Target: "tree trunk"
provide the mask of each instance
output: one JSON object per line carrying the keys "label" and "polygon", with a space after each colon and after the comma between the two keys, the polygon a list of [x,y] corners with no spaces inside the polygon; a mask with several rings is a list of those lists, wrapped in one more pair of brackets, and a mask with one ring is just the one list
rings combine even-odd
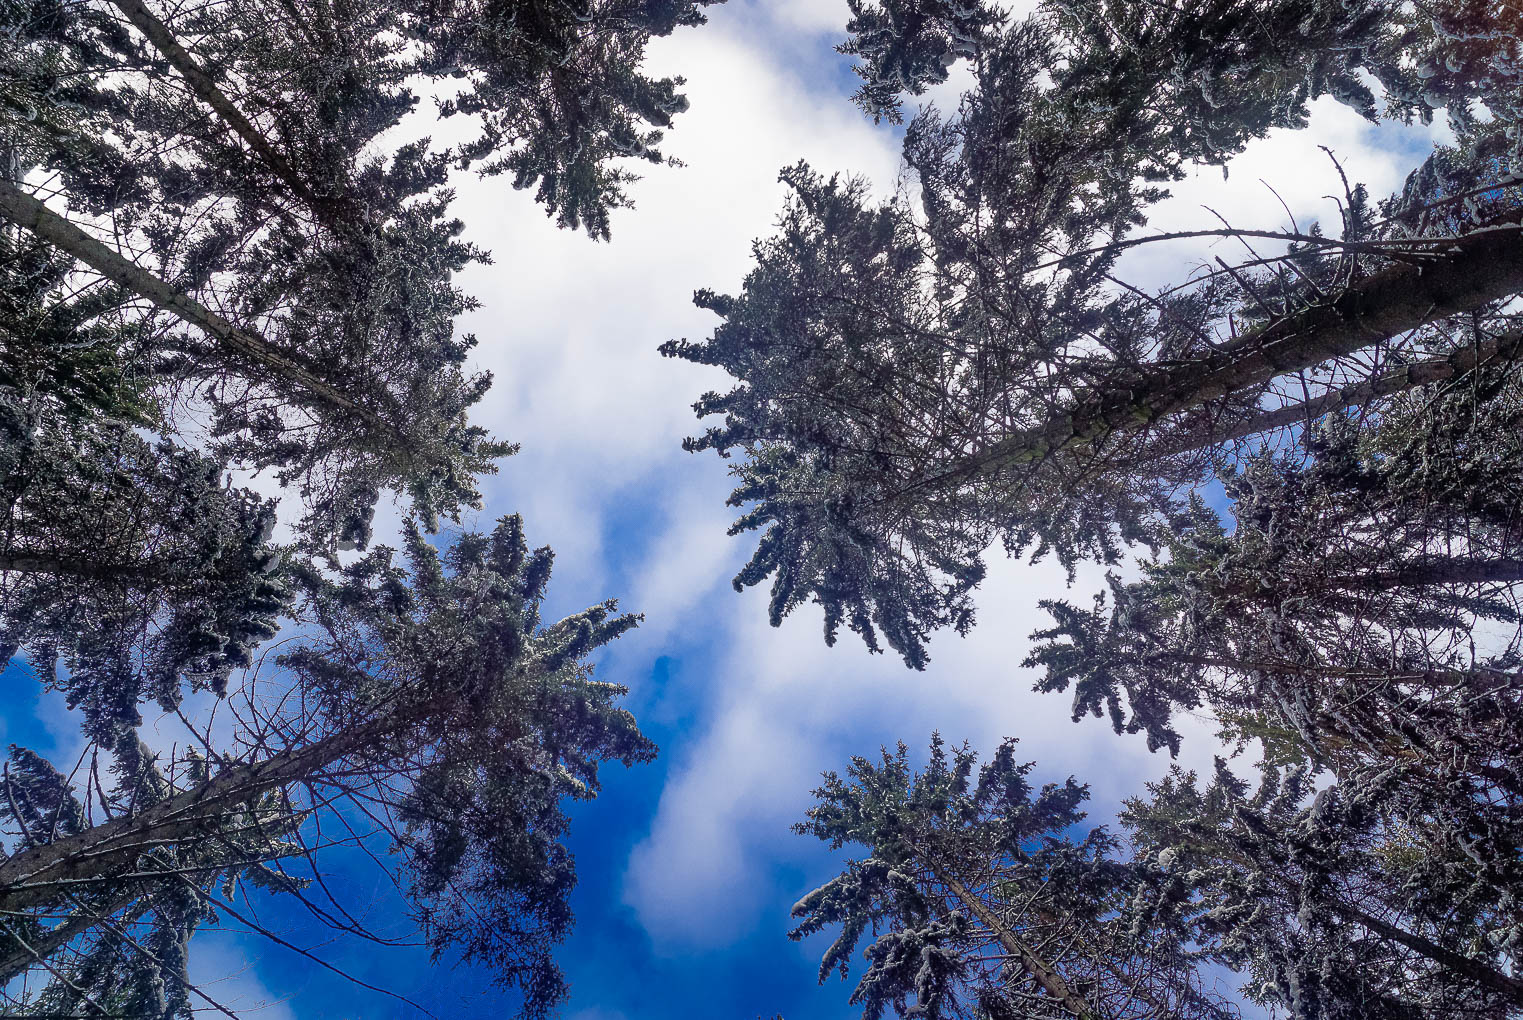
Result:
{"label": "tree trunk", "polygon": [[154,846],[214,834],[224,817],[260,795],[312,777],[321,770],[399,730],[428,713],[428,708],[397,709],[299,748],[287,749],[260,763],[232,765],[198,788],[181,793],[129,816],[123,816],[54,842],[18,851],[0,863],[0,912],[22,911],[61,901],[70,889],[84,883],[116,879],[132,871],[142,853]]}
{"label": "tree trunk", "polygon": [[1226,582],[1219,591],[1226,596],[1281,598],[1294,595],[1305,595],[1319,590],[1338,593],[1354,592],[1381,593],[1407,588],[1479,584],[1510,584],[1523,582],[1523,560],[1510,558],[1428,557],[1387,569],[1358,570],[1357,565],[1333,563],[1327,565],[1326,572],[1311,573],[1303,578],[1293,573],[1268,580],[1258,578]]}
{"label": "tree trunk", "polygon": [[132,904],[140,896],[136,890],[122,893],[115,901],[98,909],[81,907],[70,917],[30,942],[24,947],[18,944],[7,951],[0,952],[0,988],[37,963],[50,958],[75,938],[83,934]]}
{"label": "tree trunk", "polygon": [[1387,671],[1373,668],[1345,668],[1313,663],[1306,664],[1283,660],[1264,660],[1233,658],[1174,652],[1158,652],[1147,655],[1144,661],[1149,663],[1191,665],[1241,672],[1265,672],[1343,680],[1369,680],[1408,683],[1423,683],[1441,686],[1461,686],[1483,679],[1518,681],[1518,675],[1490,669],[1464,670]]}
{"label": "tree trunk", "polygon": [[1487,583],[1508,584],[1523,581],[1523,560],[1506,558],[1480,560],[1467,558],[1444,557],[1427,559],[1390,570],[1381,570],[1337,578],[1337,587],[1353,590],[1382,592],[1400,588]]}
{"label": "tree trunk", "polygon": [[408,443],[396,428],[300,363],[295,357],[271,347],[265,340],[233,325],[229,320],[194,300],[89,235],[33,197],[0,180],[0,215],[52,244],[120,286],[139,295],[206,333],[245,368],[250,366],[304,394],[309,401],[352,415],[405,449]]}
{"label": "tree trunk", "polygon": [[944,872],[924,857],[934,876],[949,888],[957,897],[998,939],[1007,952],[1018,958],[1047,994],[1075,1016],[1087,1020],[1095,1020],[1095,1015],[1085,1001],[1075,994],[1061,974],[1051,965],[1039,957],[1012,931],[999,920],[983,901],[973,894],[956,878]]}
{"label": "tree trunk", "polygon": [[172,576],[163,564],[147,563],[123,564],[107,564],[56,556],[43,553],[16,552],[0,552],[0,573],[9,573],[63,575],[96,581],[157,582],[182,580],[186,578]]}
{"label": "tree trunk", "polygon": [[1351,905],[1332,900],[1328,905],[1347,920],[1354,922],[1381,936],[1399,944],[1505,997],[1516,1006],[1523,1006],[1523,981],[1416,934],[1367,914]]}
{"label": "tree trunk", "polygon": [[331,219],[333,200],[319,196],[301,179],[289,162],[240,111],[176,38],[173,32],[140,0],[113,0],[114,4],[182,76],[198,99],[205,103],[255,152],[271,171],[316,212]]}
{"label": "tree trunk", "polygon": [[1455,239],[1453,252],[1425,265],[1395,265],[1353,285],[1336,298],[1275,321],[1206,356],[1180,366],[1153,368],[1128,388],[1096,393],[1041,426],[1017,432],[936,475],[910,481],[900,491],[902,497],[919,489],[951,486],[983,475],[1035,462],[1074,447],[1091,446],[1113,435],[1134,431],[1235,392],[1365,349],[1401,333],[1523,293],[1523,239],[1517,229],[1505,227]]}
{"label": "tree trunk", "polygon": [[[1340,899],[1328,898],[1320,902],[1336,914],[1416,953],[1503,996],[1516,1005],[1523,1005],[1523,980],[1511,976],[1485,963],[1450,949],[1392,923],[1379,919]],[[1252,871],[1260,870],[1261,864],[1236,847],[1225,847],[1218,843],[1206,845],[1207,851],[1218,857],[1225,857]],[[1294,899],[1299,897],[1301,886],[1283,860],[1272,859],[1271,863],[1282,865],[1273,871],[1273,875]]]}
{"label": "tree trunk", "polygon": [[1523,330],[1473,347],[1457,351],[1445,357],[1419,362],[1402,367],[1357,384],[1331,391],[1303,403],[1265,412],[1230,427],[1224,432],[1182,437],[1148,449],[1144,455],[1147,459],[1163,458],[1270,432],[1283,427],[1312,420],[1330,412],[1367,403],[1374,399],[1463,375],[1488,362],[1509,361],[1523,357]]}

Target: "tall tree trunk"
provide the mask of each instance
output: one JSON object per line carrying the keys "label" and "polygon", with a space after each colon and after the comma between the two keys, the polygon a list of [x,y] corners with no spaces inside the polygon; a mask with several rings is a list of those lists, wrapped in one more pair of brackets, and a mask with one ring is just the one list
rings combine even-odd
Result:
{"label": "tall tree trunk", "polygon": [[290,356],[274,348],[261,338],[233,325],[229,320],[179,291],[89,235],[33,197],[6,182],[0,180],[0,216],[32,232],[124,288],[139,295],[206,333],[245,368],[252,367],[305,395],[308,401],[350,414],[405,449],[408,443],[398,429]]}
{"label": "tall tree trunk", "polygon": [[1095,1015],[1087,1003],[1074,992],[1064,977],[1050,964],[1041,958],[992,912],[986,904],[955,877],[945,872],[927,857],[922,856],[933,875],[949,889],[997,938],[1006,951],[1018,959],[1032,975],[1045,993],[1074,1015],[1085,1020],[1096,1020]]}
{"label": "tall tree trunk", "polygon": [[[1515,1005],[1523,1005],[1523,981],[1486,963],[1445,947],[1423,936],[1372,915],[1335,896],[1320,902],[1326,907],[1343,918],[1416,953],[1503,996]],[[1206,844],[1209,851],[1215,856],[1227,858],[1252,871],[1260,871],[1262,864],[1235,846],[1223,846],[1218,842]],[[1270,862],[1278,866],[1271,870],[1271,876],[1286,889],[1294,901],[1300,894],[1300,884],[1293,870],[1274,854]]]}
{"label": "tall tree trunk", "polygon": [[1149,459],[1167,457],[1270,432],[1283,427],[1312,420],[1330,412],[1367,403],[1375,399],[1463,375],[1488,362],[1509,361],[1523,357],[1523,331],[1517,331],[1444,357],[1419,362],[1390,371],[1363,382],[1328,392],[1303,403],[1268,411],[1228,427],[1224,431],[1184,436],[1147,449],[1144,456]]}
{"label": "tall tree trunk", "polygon": [[1181,366],[1150,370],[1127,388],[1096,393],[1043,425],[1012,434],[943,472],[906,483],[900,494],[956,484],[986,474],[1035,462],[1065,450],[1095,444],[1117,434],[1135,431],[1235,392],[1345,356],[1424,325],[1523,293],[1523,236],[1517,228],[1505,227],[1456,239],[1452,253],[1421,265],[1395,265],[1353,285],[1335,299],[1284,317],[1242,337],[1229,346]]}
{"label": "tall tree trunk", "polygon": [[334,200],[317,195],[300,177],[290,163],[243,114],[177,39],[172,31],[140,0],[113,0],[116,6],[182,76],[198,99],[205,103],[255,152],[271,171],[316,212],[328,219],[334,211]]}
{"label": "tall tree trunk", "polygon": [[111,903],[98,908],[81,906],[65,920],[23,945],[18,944],[0,954],[0,988],[37,963],[50,958],[70,942],[131,905],[141,894],[135,890],[123,893]]}
{"label": "tall tree trunk", "polygon": [[188,579],[170,571],[166,564],[149,561],[144,563],[110,564],[40,553],[17,551],[0,551],[0,573],[9,572],[32,574],[65,575],[94,581],[169,582]]}
{"label": "tall tree trunk", "polygon": [[1510,558],[1478,559],[1459,557],[1433,557],[1387,570],[1380,570],[1336,578],[1337,587],[1353,590],[1383,592],[1400,588],[1492,583],[1509,584],[1523,581],[1523,560]]}
{"label": "tall tree trunk", "polygon": [[1276,599],[1318,591],[1380,593],[1409,588],[1481,584],[1510,584],[1523,582],[1523,560],[1505,557],[1486,558],[1468,557],[1424,557],[1386,569],[1361,570],[1358,564],[1333,562],[1303,578],[1294,573],[1280,575],[1270,580],[1255,578],[1227,582],[1220,590],[1222,595],[1251,597],[1260,596]]}
{"label": "tall tree trunk", "polygon": [[1523,679],[1520,675],[1492,669],[1460,670],[1387,671],[1373,668],[1346,668],[1314,663],[1298,663],[1288,660],[1263,660],[1192,654],[1180,652],[1158,652],[1149,654],[1143,660],[1152,664],[1168,664],[1191,665],[1240,672],[1261,672],[1313,677],[1333,680],[1414,683],[1446,687],[1462,686],[1480,681],[1516,681]]}
{"label": "tall tree trunk", "polygon": [[1341,901],[1332,901],[1329,906],[1346,919],[1407,948],[1503,996],[1515,1006],[1523,1006],[1523,980],[1513,977],[1470,957],[1447,948],[1433,941],[1375,917]]}
{"label": "tall tree trunk", "polygon": [[232,765],[201,786],[169,798],[132,815],[120,817],[50,843],[21,850],[0,863],[0,912],[26,910],[64,901],[67,893],[81,884],[117,879],[132,872],[142,854],[151,847],[214,834],[225,817],[263,794],[312,777],[342,759],[362,751],[440,707],[407,709],[395,708],[375,718],[300,747],[285,750],[260,763]]}

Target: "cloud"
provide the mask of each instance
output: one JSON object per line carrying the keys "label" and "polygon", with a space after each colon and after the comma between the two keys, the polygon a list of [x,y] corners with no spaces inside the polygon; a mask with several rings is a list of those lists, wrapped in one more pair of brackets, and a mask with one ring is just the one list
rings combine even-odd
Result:
{"label": "cloud", "polygon": [[[991,563],[990,577],[979,593],[980,625],[964,640],[945,634],[932,644],[933,664],[923,673],[911,672],[890,656],[869,656],[854,636],[843,636],[835,649],[823,646],[818,613],[800,612],[775,631],[765,623],[764,592],[753,590],[733,601],[727,632],[730,651],[712,668],[716,697],[693,740],[677,751],[649,836],[633,850],[626,873],[624,897],[656,941],[673,949],[718,947],[740,941],[774,909],[773,877],[802,867],[818,849],[787,833],[790,824],[802,818],[821,770],[844,768],[850,755],[867,754],[901,739],[918,752],[935,729],[952,742],[969,741],[985,755],[1005,736],[1021,739],[1020,756],[1038,762],[1039,775],[1050,781],[1073,775],[1093,786],[1096,822],[1106,819],[1121,797],[1138,791],[1141,779],[1160,775],[1170,763],[1166,755],[1149,754],[1140,738],[1116,738],[1105,721],[1071,722],[1068,697],[1032,693],[1035,672],[1021,667],[1031,632],[1049,621],[1035,603],[1056,595],[1082,602],[1103,583],[1099,569],[1086,569],[1066,596],[1064,573],[1055,563],[1028,564],[1000,558]],[[1214,742],[1188,740],[1186,765],[1206,765]]]}
{"label": "cloud", "polygon": [[[704,337],[717,321],[690,303],[694,288],[737,289],[749,264],[751,240],[769,234],[785,195],[777,171],[803,157],[820,168],[855,170],[891,187],[898,153],[893,138],[865,123],[846,102],[811,87],[812,64],[782,65],[767,53],[768,36],[746,30],[758,23],[754,10],[719,8],[710,27],[656,41],[647,59],[653,74],[683,74],[691,104],[664,146],[684,167],[646,167],[645,178],[630,190],[637,209],[615,215],[613,243],[597,245],[581,235],[555,229],[526,197],[506,192],[503,179],[461,178],[458,207],[470,240],[492,251],[495,265],[474,268],[463,283],[484,305],[461,325],[481,338],[476,363],[495,374],[495,385],[475,417],[499,435],[524,441],[523,453],[504,462],[501,475],[486,482],[489,504],[524,511],[532,539],[556,546],[561,583],[592,584],[607,577],[599,563],[616,560],[600,533],[621,505],[694,480],[679,441],[697,428],[689,406],[702,391],[726,384],[722,373],[659,357],[656,346],[673,336]],[[690,521],[670,517],[671,534],[688,531]],[[723,470],[712,460],[703,469],[717,478]]]}
{"label": "cloud", "polygon": [[784,29],[816,35],[827,34],[844,38],[846,25],[851,16],[847,0],[773,0],[769,14]]}

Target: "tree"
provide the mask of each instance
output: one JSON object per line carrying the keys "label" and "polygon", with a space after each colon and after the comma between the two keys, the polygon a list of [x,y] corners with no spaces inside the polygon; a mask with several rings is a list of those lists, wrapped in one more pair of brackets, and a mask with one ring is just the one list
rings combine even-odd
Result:
{"label": "tree", "polygon": [[[473,304],[450,282],[457,271],[485,254],[458,240],[461,224],[447,217],[446,171],[500,152],[522,187],[540,181],[542,199],[566,226],[583,221],[599,237],[629,175],[608,165],[622,155],[653,153],[659,131],[683,105],[675,80],[651,81],[635,71],[649,38],[702,21],[701,3],[614,5],[584,12],[556,4],[501,11],[243,3],[200,9],[167,20],[139,0],[121,0],[121,22],[97,9],[16,4],[18,104],[43,105],[46,114],[17,119],[9,146],[21,178],[54,174],[77,222],[70,222],[23,186],[0,188],[2,215],[104,278],[123,301],[146,301],[192,328],[159,322],[146,333],[158,341],[138,354],[138,374],[153,379],[163,418],[187,403],[209,405],[225,454],[254,469],[273,467],[311,499],[306,525],[318,542],[364,544],[372,506],[385,488],[407,493],[424,523],[480,504],[472,479],[514,449],[466,423],[490,379],[461,370],[474,338],[453,336],[453,320]],[[464,74],[471,90],[444,108],[481,116],[489,131],[467,150],[428,151],[426,142],[376,157],[376,138],[416,105],[409,80]],[[115,247],[91,235],[92,220],[104,220]]]}
{"label": "tree", "polygon": [[1177,771],[1149,788],[1151,796],[1130,801],[1121,819],[1133,834],[1139,857],[1156,860],[1176,884],[1175,894],[1198,902],[1195,935],[1251,977],[1244,991],[1254,1001],[1306,1018],[1507,1016],[1523,1001],[1523,984],[1515,975],[1518,947],[1516,851],[1481,840],[1464,846],[1434,840],[1422,825],[1399,823],[1379,807],[1404,780],[1400,767],[1371,770],[1314,793],[1305,771],[1266,771],[1256,791],[1218,760],[1214,777],[1203,789],[1194,775]]}
{"label": "tree", "polygon": [[[1221,226],[1197,234],[1288,243],[1286,254],[1219,268],[1151,294],[1117,276],[1117,258],[1132,247],[1165,239],[1134,235],[1164,183],[1192,159],[1220,163],[1272,126],[1299,127],[1311,97],[1329,93],[1373,115],[1373,96],[1354,80],[1360,68],[1376,74],[1398,116],[1411,115],[1406,66],[1429,46],[1433,25],[1392,5],[1290,3],[1177,5],[1050,4],[1036,17],[977,37],[974,84],[951,119],[926,110],[907,129],[903,162],[921,198],[872,204],[864,186],[794,168],[783,174],[793,193],[774,238],[756,245],[756,264],[740,296],[697,295],[724,320],[707,343],[669,342],[663,353],[725,368],[740,381],[728,394],[707,393],[694,409],[724,419],[687,448],[744,452],[732,505],[746,508],[732,530],[764,532],[737,586],[771,580],[773,622],[810,599],[824,606],[828,642],[844,621],[876,650],[879,638],[919,668],[932,630],[969,627],[983,550],[998,540],[1011,552],[1055,553],[1070,569],[1081,558],[1115,561],[1129,542],[1162,542],[1180,495],[1229,457],[1333,406],[1378,407],[1422,379],[1392,371],[1407,362],[1440,372],[1466,349],[1515,357],[1516,314],[1505,303],[1523,289],[1523,263],[1505,160],[1512,132],[1504,118],[1484,122],[1463,112],[1509,72],[1481,69],[1503,51],[1478,48],[1475,67],[1454,74],[1459,145],[1435,153],[1377,210],[1361,188],[1347,188],[1339,238],[1315,228],[1254,232]],[[942,32],[905,16],[892,31]]]}
{"label": "tree", "polygon": [[925,771],[913,773],[903,744],[876,762],[855,757],[846,779],[828,772],[807,821],[794,828],[829,843],[833,850],[860,844],[869,854],[794,906],[795,940],[840,925],[841,933],[822,958],[820,981],[837,969],[845,979],[855,949],[869,932],[872,940],[863,953],[868,964],[850,999],[871,1020],[890,1008],[902,1016],[1055,1017],[1113,1018],[1228,1017],[1232,1009],[1204,989],[1198,967],[1212,955],[1197,951],[1187,940],[1189,906],[1163,898],[1159,871],[1126,858],[1118,841],[1101,827],[1075,838],[1088,790],[1071,780],[1034,790],[1026,778],[1033,766],[1015,762],[1013,741],[1005,741],[974,779],[975,755],[966,745],[949,753],[936,735]]}
{"label": "tree", "polygon": [[[205,117],[129,67],[150,59],[110,20],[71,7],[19,23],[23,54],[42,53],[32,90],[55,102],[59,84],[82,79],[95,85],[65,105],[84,111],[59,128],[24,124],[12,147],[25,158],[16,186],[0,184],[0,202],[10,223],[99,275],[117,302],[148,302],[194,328],[186,332],[152,320],[136,334],[149,342],[119,353],[140,384],[149,383],[157,420],[180,429],[186,403],[209,405],[230,453],[260,448],[254,467],[276,466],[316,491],[311,521],[319,541],[363,541],[373,500],[385,486],[410,489],[425,519],[477,501],[471,476],[510,449],[466,425],[463,415],[487,384],[459,369],[473,341],[453,339],[453,317],[470,305],[449,278],[480,253],[456,240],[461,225],[442,217],[444,162],[411,146],[387,162],[361,165],[361,151],[411,104],[383,94],[307,111],[322,144],[301,163],[331,174],[333,186],[374,203],[372,213],[332,226],[332,219],[304,217],[235,151],[203,132]],[[19,177],[33,170],[56,174],[77,215],[105,217],[124,249],[110,247],[27,192]],[[79,320],[63,295],[90,290],[88,274],[72,273],[53,291],[35,293],[43,317]],[[290,46],[257,47],[243,56],[242,73],[280,71]],[[19,349],[42,361],[36,336],[18,336]],[[311,72],[295,86],[325,87]],[[289,81],[272,92],[302,97]],[[163,149],[189,156],[166,162]]]}
{"label": "tree", "polygon": [[[517,518],[505,518],[490,535],[465,534],[441,557],[413,527],[407,534],[407,569],[393,564],[391,549],[378,548],[346,569],[337,581],[311,569],[300,573],[309,640],[281,657],[287,689],[272,688],[274,710],[249,697],[238,747],[209,753],[200,772],[180,765],[167,796],[147,803],[119,784],[109,818],[54,827],[0,864],[0,906],[10,918],[48,916],[80,891],[132,886],[140,897],[182,889],[201,866],[159,861],[159,853],[172,853],[177,861],[223,860],[260,811],[255,832],[292,834],[280,858],[308,859],[325,845],[388,840],[420,930],[437,955],[451,949],[492,969],[503,986],[520,992],[526,1016],[543,1016],[565,992],[549,951],[572,922],[566,897],[574,881],[573,861],[560,841],[567,827],[562,800],[596,795],[598,763],[647,761],[655,751],[616,702],[624,689],[594,680],[584,656],[636,624],[609,602],[549,625],[538,616],[552,559],[547,548],[529,553]],[[202,892],[199,903],[263,931],[227,899]],[[364,933],[340,902],[312,909],[357,935]],[[276,862],[276,891],[299,894],[296,876]],[[351,828],[341,804],[379,827],[375,836]]]}
{"label": "tree", "polygon": [[225,693],[232,670],[251,665],[254,648],[273,634],[290,601],[289,583],[280,575],[284,551],[269,543],[275,524],[274,505],[246,490],[224,487],[219,462],[163,442],[151,443],[119,422],[75,423],[9,400],[0,404],[0,658],[7,662],[23,649],[40,678],[65,690],[73,708],[83,708],[82,728],[90,740],[112,749],[141,723],[140,702],[151,699],[168,712],[178,707],[186,688]]}

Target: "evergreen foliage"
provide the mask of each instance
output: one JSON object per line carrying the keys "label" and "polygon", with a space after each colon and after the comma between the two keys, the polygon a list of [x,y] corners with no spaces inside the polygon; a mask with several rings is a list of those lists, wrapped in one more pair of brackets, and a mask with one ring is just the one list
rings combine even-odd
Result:
{"label": "evergreen foliage", "polygon": [[[871,113],[935,80],[957,20],[970,43],[975,82],[953,115],[923,109],[906,130],[902,197],[874,203],[865,185],[795,167],[782,174],[792,193],[773,237],[757,243],[755,266],[738,297],[699,291],[698,303],[724,320],[707,342],[671,341],[663,353],[726,369],[739,384],[695,403],[698,414],[723,419],[686,447],[742,454],[732,504],[744,509],[733,530],[763,533],[738,587],[771,581],[773,622],[808,600],[823,605],[829,641],[841,623],[923,667],[930,632],[968,627],[984,549],[999,541],[1011,553],[1055,554],[1070,570],[1081,558],[1116,562],[1131,543],[1163,544],[1182,494],[1237,452],[1332,408],[1379,405],[1407,388],[1389,369],[1480,347],[1515,357],[1516,312],[1505,303],[1523,289],[1507,97],[1484,92],[1504,80],[1516,40],[1480,39],[1445,100],[1460,137],[1417,167],[1402,191],[1380,203],[1349,186],[1336,236],[1316,226],[1267,233],[1289,251],[1148,293],[1118,277],[1121,254],[1153,239],[1134,235],[1167,184],[1193,162],[1222,163],[1272,127],[1303,127],[1311,99],[1328,94],[1369,116],[1428,116],[1409,81],[1444,17],[1383,3],[1050,3],[1017,23],[968,4],[860,6],[853,24]],[[1244,237],[1229,225],[1207,233]]]}
{"label": "evergreen foliage", "polygon": [[1190,939],[1192,904],[1173,895],[1162,871],[1126,857],[1121,844],[1102,827],[1076,836],[1088,790],[1072,780],[1035,789],[1027,779],[1032,766],[1015,760],[1015,741],[1005,741],[975,776],[976,755],[965,745],[949,752],[935,735],[925,770],[913,772],[903,743],[876,761],[855,757],[845,778],[828,772],[807,821],[794,827],[832,847],[863,846],[868,854],[794,906],[795,940],[839,925],[840,933],[821,959],[820,981],[836,970],[845,979],[859,944],[867,965],[850,998],[872,1020],[891,1010],[901,1016],[948,1017],[1225,1018],[1233,1015],[1230,1005],[1204,988],[1198,966],[1212,954],[1199,952]]}
{"label": "evergreen foliage", "polygon": [[[136,0],[109,5],[16,3],[8,8],[7,116],[1,141],[19,187],[0,190],[13,246],[50,242],[37,258],[81,264],[116,301],[158,307],[139,332],[152,342],[117,355],[134,377],[149,383],[160,417],[174,429],[196,407],[209,409],[220,453],[251,469],[273,469],[308,500],[305,530],[321,545],[365,544],[373,503],[386,488],[406,493],[423,523],[480,505],[473,479],[513,449],[466,422],[490,381],[462,368],[474,338],[455,336],[452,320],[474,304],[451,283],[456,272],[486,255],[458,238],[462,225],[447,215],[449,167],[481,163],[488,172],[510,170],[518,187],[538,186],[540,199],[562,224],[607,237],[609,210],[623,204],[624,157],[660,160],[654,145],[684,103],[675,80],[649,80],[637,70],[648,40],[702,20],[702,3],[521,4],[414,9],[387,5],[234,3],[164,16]],[[457,78],[461,89],[441,110],[479,118],[485,133],[462,148],[431,151],[425,143],[388,151],[376,141],[417,104],[416,83]],[[85,308],[33,283],[36,317],[64,318],[76,333],[117,310],[98,296]],[[67,204],[72,224],[28,201],[30,182],[46,180]],[[17,336],[17,348],[30,365],[46,360],[45,337]],[[112,249],[93,242],[97,228],[116,239]]]}
{"label": "evergreen foliage", "polygon": [[[938,627],[968,628],[986,547],[1118,564],[1131,545],[1152,547],[1138,580],[1116,577],[1092,608],[1045,601],[1053,620],[1026,662],[1042,671],[1038,690],[1072,692],[1075,720],[1091,714],[1179,754],[1184,713],[1209,712],[1238,751],[1263,753],[1256,785],[1220,759],[1208,783],[1176,769],[1122,811],[1123,836],[1074,837],[1077,799],[1045,829],[1021,825],[1062,786],[999,800],[990,772],[1013,775],[1007,743],[974,784],[972,754],[933,747],[927,771],[913,775],[904,750],[827,777],[803,832],[870,852],[798,905],[796,938],[840,925],[821,978],[865,945],[866,969],[852,997],[869,1015],[1171,1016],[1240,1005],[1203,998],[1106,1004],[1106,978],[1147,972],[1175,994],[1201,989],[1220,967],[1242,976],[1245,1001],[1296,1019],[1511,1017],[1523,1004],[1517,923],[1523,873],[1520,617],[1519,419],[1517,13],[1492,4],[1272,3],[1139,4],[1053,0],[1016,24],[987,4],[856,4],[846,51],[861,56],[859,105],[885,119],[967,57],[976,81],[952,118],[923,109],[905,132],[906,190],[889,203],[872,202],[866,183],[785,170],[792,197],[739,296],[698,295],[724,321],[707,343],[669,343],[665,353],[726,368],[740,384],[694,406],[723,420],[687,447],[740,453],[736,531],[764,532],[736,588],[773,578],[773,623],[809,599],[824,606],[828,641],[842,622],[923,667],[926,637]],[[1245,241],[1254,257],[1150,294],[1124,281],[1117,266],[1151,206],[1190,162],[1222,163],[1271,127],[1304,127],[1308,101],[1325,94],[1372,118],[1425,119],[1443,108],[1456,132],[1382,202],[1345,183],[1340,230],[1204,231]],[[1060,851],[1091,868],[1018,881]],[[1096,904],[1042,912],[1044,899],[1094,894]],[[1220,479],[1226,511],[1207,505],[1201,483]],[[1260,258],[1256,236],[1285,248]]]}
{"label": "evergreen foliage", "polygon": [[[144,796],[138,773],[120,771],[105,819],[89,819],[45,762],[17,751],[31,770],[20,769],[20,803],[40,805],[18,819],[28,844],[0,864],[0,907],[8,917],[41,919],[68,907],[81,891],[105,898],[110,908],[90,917],[110,936],[123,898],[151,900],[165,938],[195,925],[196,911],[234,911],[227,891],[196,895],[178,916],[165,903],[180,903],[189,879],[248,861],[250,835],[283,837],[278,846],[260,845],[254,862],[308,856],[318,847],[357,843],[380,853],[387,843],[355,833],[343,819],[346,804],[364,808],[387,840],[396,878],[435,954],[454,953],[487,966],[503,986],[519,993],[524,1016],[543,1017],[566,993],[551,953],[572,917],[566,899],[574,881],[573,861],[561,841],[567,828],[564,801],[593,798],[598,790],[598,764],[616,760],[627,765],[651,759],[655,749],[617,702],[624,689],[593,678],[586,656],[637,623],[608,602],[550,624],[539,617],[550,568],[548,548],[529,552],[518,518],[504,518],[490,534],[466,533],[441,556],[415,527],[408,529],[405,567],[380,546],[335,577],[310,569],[296,571],[302,592],[300,618],[312,626],[300,647],[281,655],[286,689],[300,697],[275,697],[274,709],[245,719],[235,752],[214,763],[198,756],[173,763],[173,777],[160,796]],[[284,869],[258,875],[267,890],[301,895],[298,873]],[[43,1009],[69,990],[66,974],[29,1005]],[[76,956],[70,967],[98,965],[92,950]],[[113,954],[99,957],[113,975],[123,965]],[[42,783],[52,799],[32,793]]]}

